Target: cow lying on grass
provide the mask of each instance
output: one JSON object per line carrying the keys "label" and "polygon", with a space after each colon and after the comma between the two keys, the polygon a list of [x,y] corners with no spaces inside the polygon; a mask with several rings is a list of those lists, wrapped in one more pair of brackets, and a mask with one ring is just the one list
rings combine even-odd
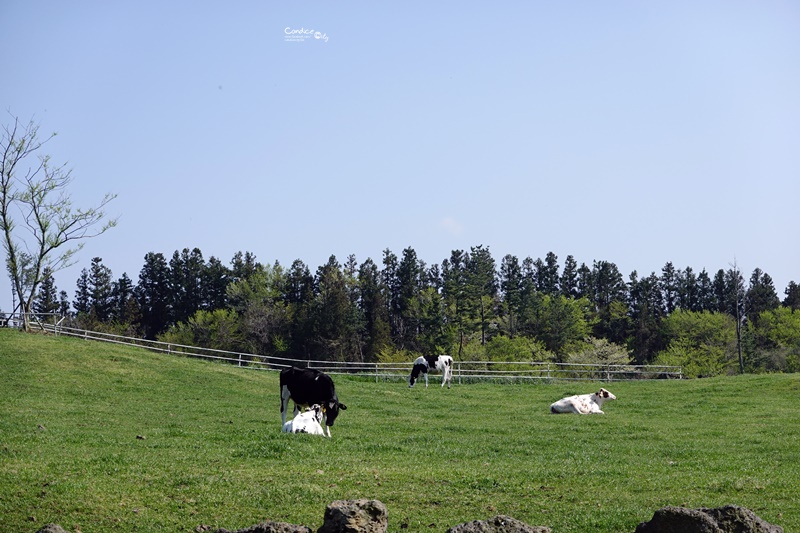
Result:
{"label": "cow lying on grass", "polygon": [[605,414],[601,409],[604,402],[608,400],[615,400],[617,397],[602,387],[598,392],[592,394],[576,395],[564,398],[550,405],[550,411],[555,414],[564,413],[591,414]]}
{"label": "cow lying on grass", "polygon": [[409,378],[409,387],[413,387],[420,373],[424,374],[426,389],[428,386],[428,372],[439,372],[443,374],[442,387],[446,384],[449,389],[452,376],[452,367],[453,361],[452,356],[444,355],[438,356],[420,356],[414,362],[412,372]]}
{"label": "cow lying on grass", "polygon": [[314,404],[308,409],[298,414],[291,420],[283,424],[282,431],[288,433],[304,433],[316,435],[325,435],[324,431],[321,424],[323,420],[322,407],[318,404]]}

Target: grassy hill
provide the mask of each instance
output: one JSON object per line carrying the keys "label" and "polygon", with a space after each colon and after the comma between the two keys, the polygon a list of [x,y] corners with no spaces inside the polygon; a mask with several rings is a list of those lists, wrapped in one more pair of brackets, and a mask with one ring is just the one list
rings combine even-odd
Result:
{"label": "grassy hill", "polygon": [[33,532],[49,521],[85,533],[108,531],[193,531],[199,524],[236,529],[269,519],[320,527],[326,504],[336,499],[377,498],[388,506],[390,531],[443,531],[460,522],[506,514],[533,525],[549,525],[555,533],[599,531],[631,532],[661,506],[715,507],[726,504],[742,505],[789,531],[800,531],[800,418],[797,405],[800,375],[765,375],[701,380],[621,382],[603,385],[619,397],[605,406],[606,416],[549,415],[548,404],[566,395],[596,390],[601,384],[507,385],[477,384],[441,389],[435,377],[430,388],[335,377],[339,397],[348,407],[332,429],[333,439],[280,433],[278,374],[76,339],[33,335],[5,329],[0,330],[0,531]]}

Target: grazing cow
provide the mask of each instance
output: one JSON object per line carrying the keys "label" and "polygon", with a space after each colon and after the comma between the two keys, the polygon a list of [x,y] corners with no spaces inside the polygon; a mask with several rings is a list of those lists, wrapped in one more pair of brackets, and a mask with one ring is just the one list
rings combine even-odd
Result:
{"label": "grazing cow", "polygon": [[301,406],[306,407],[316,404],[321,405],[327,436],[331,436],[330,429],[338,415],[340,410],[344,410],[348,408],[338,400],[333,381],[330,376],[314,369],[303,369],[293,367],[282,370],[280,374],[281,404],[282,425],[286,423],[286,409],[290,398],[294,403],[294,417],[298,414]]}
{"label": "grazing cow", "polygon": [[323,420],[322,407],[318,404],[314,404],[308,409],[298,414],[291,420],[283,424],[282,432],[291,433],[306,433],[316,435],[325,435],[324,431],[321,425]]}
{"label": "grazing cow", "polygon": [[443,374],[442,387],[446,384],[449,389],[452,377],[452,366],[453,360],[451,356],[447,355],[441,355],[439,356],[420,356],[414,362],[413,368],[409,380],[409,387],[413,387],[420,373],[424,374],[426,389],[428,386],[428,372],[439,372]]}
{"label": "grazing cow", "polygon": [[550,411],[555,414],[562,413],[593,414],[605,414],[601,409],[604,402],[608,400],[615,400],[616,396],[602,387],[598,392],[592,394],[576,395],[564,398],[550,405]]}

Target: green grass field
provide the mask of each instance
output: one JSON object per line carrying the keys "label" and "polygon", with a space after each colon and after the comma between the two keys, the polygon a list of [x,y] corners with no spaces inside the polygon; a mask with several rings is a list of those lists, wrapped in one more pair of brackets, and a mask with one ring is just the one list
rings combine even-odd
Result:
{"label": "green grass field", "polygon": [[268,519],[320,527],[326,505],[336,499],[370,498],[382,500],[389,509],[389,531],[442,531],[461,522],[506,514],[530,524],[550,526],[555,533],[631,532],[661,506],[715,507],[727,504],[743,505],[789,532],[800,532],[800,375],[764,375],[698,380],[603,383],[619,398],[605,405],[606,416],[549,415],[548,404],[566,395],[596,391],[598,383],[567,383],[528,385],[471,384],[442,389],[433,375],[429,389],[336,376],[338,397],[348,406],[332,429],[333,439],[280,433],[278,374],[152,353],[144,350],[61,337],[47,337],[0,329],[0,532],[33,532],[49,521],[85,533],[109,531],[193,531],[199,524],[236,530]]}

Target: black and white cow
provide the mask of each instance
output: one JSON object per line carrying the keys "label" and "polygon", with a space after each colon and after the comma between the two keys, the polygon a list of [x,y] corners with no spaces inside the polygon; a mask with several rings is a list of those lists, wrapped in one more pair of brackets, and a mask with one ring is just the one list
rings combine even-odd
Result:
{"label": "black and white cow", "polygon": [[565,413],[588,414],[605,414],[601,408],[604,402],[617,399],[615,395],[603,388],[601,388],[598,392],[590,394],[576,395],[564,398],[550,405],[550,412],[556,414]]}
{"label": "black and white cow", "polygon": [[283,425],[282,431],[288,433],[305,433],[315,435],[325,435],[324,431],[321,425],[323,421],[322,407],[318,404],[314,404],[308,409],[296,415],[293,419],[286,422]]}
{"label": "black and white cow", "polygon": [[441,355],[437,356],[420,356],[415,360],[409,380],[409,387],[413,387],[420,373],[424,374],[426,389],[428,386],[428,372],[438,372],[443,374],[442,387],[446,384],[449,389],[452,377],[452,368],[453,360],[451,356],[447,355]]}
{"label": "black and white cow", "polygon": [[331,436],[330,429],[338,415],[340,410],[344,410],[348,408],[338,400],[333,381],[330,376],[314,369],[303,369],[292,367],[283,370],[280,374],[281,404],[281,410],[282,424],[286,424],[286,409],[290,398],[294,403],[294,417],[300,412],[300,406],[309,407],[315,404],[321,405],[327,436]]}

